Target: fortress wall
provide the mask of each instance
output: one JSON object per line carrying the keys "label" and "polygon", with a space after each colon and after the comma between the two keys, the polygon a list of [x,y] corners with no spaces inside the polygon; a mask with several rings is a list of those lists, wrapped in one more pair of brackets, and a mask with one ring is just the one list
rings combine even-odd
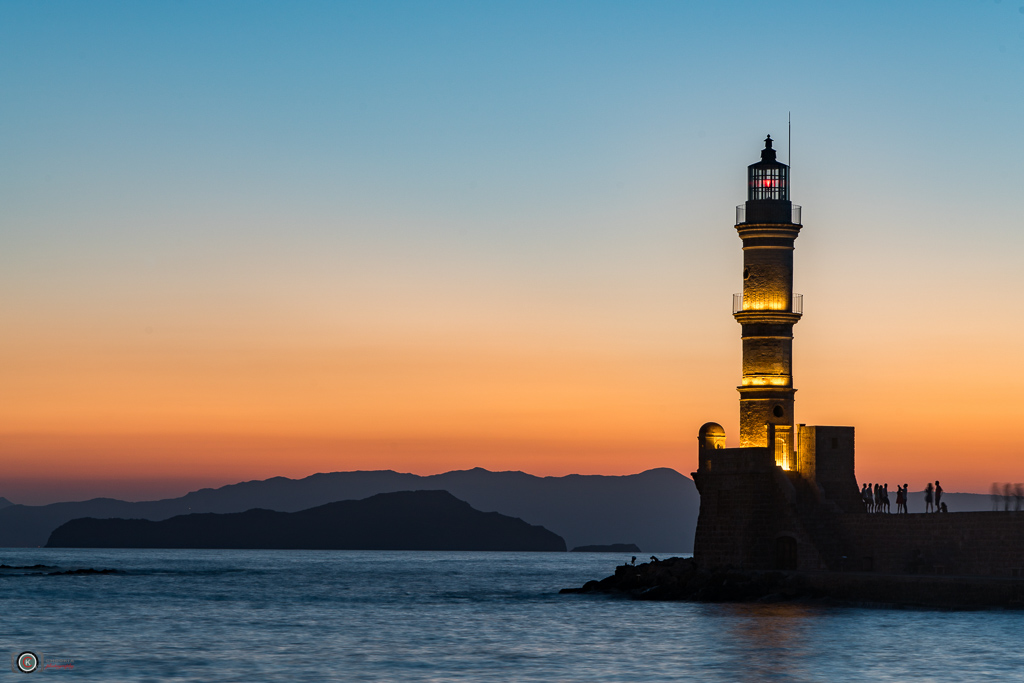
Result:
{"label": "fortress wall", "polygon": [[856,571],[870,570],[883,573],[944,574],[1007,577],[1024,576],[1024,513],[1002,512],[963,512],[898,515],[874,514],[845,514],[840,517],[854,547],[846,569]]}
{"label": "fortress wall", "polygon": [[692,476],[702,497],[693,553],[703,567],[711,568],[727,566],[746,569],[771,569],[778,565],[778,540],[781,535],[795,539],[797,568],[817,569],[822,563],[814,544],[809,542],[794,506],[797,493],[783,471],[774,465],[774,453],[768,448],[702,449],[700,467]]}

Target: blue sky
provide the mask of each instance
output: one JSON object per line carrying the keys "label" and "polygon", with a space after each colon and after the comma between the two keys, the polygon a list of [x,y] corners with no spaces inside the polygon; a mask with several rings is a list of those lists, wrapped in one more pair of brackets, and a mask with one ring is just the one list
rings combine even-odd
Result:
{"label": "blue sky", "polygon": [[[733,206],[744,200],[744,171],[771,132],[785,159],[787,113],[793,116],[793,200],[804,205],[805,230],[797,244],[797,289],[806,295],[807,316],[798,329],[796,378],[807,422],[857,422],[869,439],[861,461],[871,468],[906,423],[953,465],[958,454],[938,434],[951,419],[1018,420],[1024,403],[1007,393],[1005,374],[1023,326],[1005,315],[1022,285],[1021,161],[1024,150],[1024,2],[1010,2],[799,3],[687,2],[5,2],[0,5],[0,334],[5,373],[37,402],[11,398],[10,432],[42,434],[97,420],[115,433],[123,406],[113,401],[99,417],[70,402],[55,408],[39,386],[68,389],[38,373],[57,359],[151,357],[152,365],[171,373],[180,359],[224,349],[275,349],[290,358],[315,349],[390,348],[427,357],[437,349],[548,356],[538,367],[558,366],[558,353],[631,360],[672,357],[680,379],[700,375],[699,384],[658,398],[676,418],[680,444],[706,418],[734,426],[739,339],[728,296],[739,289],[739,243],[732,228]],[[868,389],[847,390],[866,376],[901,388],[874,410]],[[152,408],[160,429],[187,432],[198,416]],[[1020,452],[1009,428],[984,443],[998,463]],[[914,418],[892,414],[890,399],[905,406],[914,386],[931,396]],[[140,405],[159,389],[141,370],[132,370]],[[68,382],[95,365],[62,365]]]}

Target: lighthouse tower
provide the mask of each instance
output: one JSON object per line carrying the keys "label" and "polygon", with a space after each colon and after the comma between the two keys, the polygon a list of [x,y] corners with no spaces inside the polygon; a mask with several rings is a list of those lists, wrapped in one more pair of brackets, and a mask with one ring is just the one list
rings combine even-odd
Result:
{"label": "lighthouse tower", "polygon": [[855,476],[855,428],[799,424],[794,421],[794,388],[792,360],[793,327],[802,317],[802,296],[793,293],[793,246],[802,227],[800,207],[790,203],[788,166],[778,161],[769,136],[758,162],[750,165],[747,172],[747,202],[737,207],[736,227],[743,249],[743,290],[733,299],[733,315],[742,328],[742,377],[740,385],[740,448],[727,448],[725,430],[719,422],[706,422],[698,432],[698,469],[691,474],[701,497],[693,556],[701,567],[734,567],[756,569],[848,569],[852,557],[874,557],[876,550],[851,541],[855,526],[845,526],[841,516],[866,512]]}
{"label": "lighthouse tower", "polygon": [[734,296],[733,315],[742,327],[742,380],[738,390],[740,394],[740,447],[768,447],[774,452],[776,463],[784,469],[795,469],[794,394],[792,359],[792,329],[802,316],[802,296],[793,292],[793,258],[794,242],[801,230],[800,207],[792,205],[789,194],[789,167],[778,161],[769,136],[761,153],[761,160],[748,167],[747,202],[737,207],[736,229],[743,244],[743,292]]}

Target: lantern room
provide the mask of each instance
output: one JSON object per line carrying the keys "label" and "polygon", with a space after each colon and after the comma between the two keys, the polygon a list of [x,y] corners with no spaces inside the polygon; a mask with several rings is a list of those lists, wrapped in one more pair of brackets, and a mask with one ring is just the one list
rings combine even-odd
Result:
{"label": "lantern room", "polygon": [[789,199],[789,166],[776,160],[776,151],[772,146],[773,140],[768,136],[765,141],[765,147],[761,153],[761,160],[748,166],[748,197],[746,203],[737,207],[737,224],[800,224],[800,207],[792,204]]}
{"label": "lantern room", "polygon": [[772,146],[772,140],[769,135],[765,141],[765,148],[761,153],[761,161],[748,166],[748,200],[789,200],[788,166],[776,160],[776,152]]}

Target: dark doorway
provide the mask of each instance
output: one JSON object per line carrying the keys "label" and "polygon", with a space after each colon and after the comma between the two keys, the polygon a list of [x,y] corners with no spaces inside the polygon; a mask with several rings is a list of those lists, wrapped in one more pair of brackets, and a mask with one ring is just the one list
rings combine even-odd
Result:
{"label": "dark doorway", "polygon": [[776,569],[783,570],[797,570],[797,542],[795,538],[788,536],[782,536],[777,538],[776,543]]}

